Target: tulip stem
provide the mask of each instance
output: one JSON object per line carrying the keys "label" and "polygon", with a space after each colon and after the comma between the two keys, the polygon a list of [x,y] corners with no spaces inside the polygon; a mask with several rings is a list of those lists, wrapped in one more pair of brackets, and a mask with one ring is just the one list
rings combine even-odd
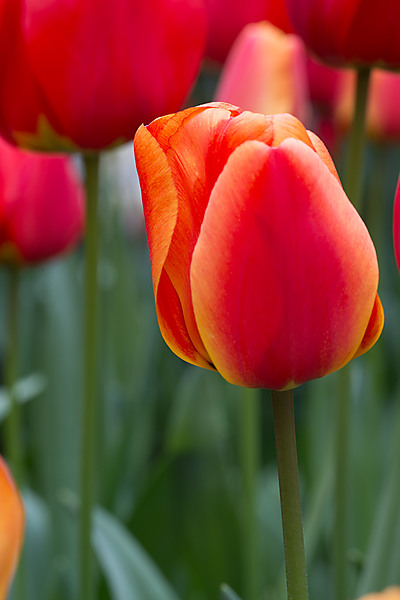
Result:
{"label": "tulip stem", "polygon": [[277,457],[279,479],[284,547],[288,600],[308,600],[308,592],[304,543],[297,455],[296,444],[293,393],[293,389],[284,391],[272,391],[272,396]]}
{"label": "tulip stem", "polygon": [[257,477],[259,462],[259,390],[244,388],[244,396],[241,400],[241,449],[243,484],[244,515],[243,524],[243,556],[245,600],[256,600],[259,591],[258,566],[259,555],[258,550],[258,541],[256,515],[256,499]]}
{"label": "tulip stem", "polygon": [[350,365],[343,367],[338,375],[338,394],[337,403],[336,434],[335,503],[334,551],[335,581],[335,594],[336,600],[344,600],[348,597],[347,590],[347,571],[348,563],[347,559],[348,543],[348,492],[349,470],[349,433],[350,401]]}
{"label": "tulip stem", "polygon": [[367,104],[370,75],[370,68],[365,67],[358,70],[357,75],[357,83],[355,107],[353,123],[350,135],[348,153],[347,167],[345,181],[345,189],[349,198],[357,210],[361,213],[362,166],[363,162],[365,135],[365,127]]}
{"label": "tulip stem", "polygon": [[87,201],[86,252],[85,283],[85,306],[84,391],[81,454],[82,458],[81,469],[81,516],[80,539],[80,598],[87,600],[94,598],[93,591],[93,569],[91,547],[91,516],[95,500],[96,484],[96,467],[95,460],[97,413],[96,409],[97,399],[97,326],[98,304],[97,281],[98,255],[98,188],[99,154],[85,156]]}
{"label": "tulip stem", "polygon": [[8,327],[7,336],[6,371],[6,382],[9,398],[10,406],[10,410],[7,422],[7,453],[14,477],[18,485],[21,485],[23,459],[21,433],[21,413],[15,391],[15,386],[18,374],[18,309],[19,287],[19,269],[11,265],[8,270],[8,314],[7,323]]}

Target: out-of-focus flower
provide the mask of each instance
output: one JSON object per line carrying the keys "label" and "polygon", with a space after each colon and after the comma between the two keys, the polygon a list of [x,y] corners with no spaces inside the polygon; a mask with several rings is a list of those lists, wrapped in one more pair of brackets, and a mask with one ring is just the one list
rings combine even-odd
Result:
{"label": "out-of-focus flower", "polygon": [[[379,69],[374,69],[371,74],[371,79],[369,90],[367,105],[366,126],[368,135],[372,138],[381,141],[400,141],[400,117],[399,104],[398,100],[400,95],[400,74]],[[353,120],[355,99],[355,90],[356,82],[353,72],[350,77],[346,78],[343,82],[340,98],[336,110],[336,120],[341,128],[345,130],[349,129]]]}
{"label": "out-of-focus flower", "polygon": [[220,63],[224,62],[228,54],[233,43],[243,28],[248,24],[266,20],[286,32],[292,32],[292,27],[288,17],[286,6],[284,0],[248,0],[246,3],[241,0],[205,0],[208,16],[209,24],[208,41],[206,55]]}
{"label": "out-of-focus flower", "polygon": [[11,581],[15,572],[22,546],[25,524],[25,520],[23,504],[17,488],[9,470],[4,460],[0,456],[0,496],[1,500],[0,509],[0,600],[6,600]]}
{"label": "out-of-focus flower", "polygon": [[81,238],[84,225],[84,190],[75,165],[70,157],[55,155],[40,154],[18,149],[0,139],[0,262],[23,265],[43,261],[72,248]]}
{"label": "out-of-focus flower", "polygon": [[203,0],[69,0],[46,2],[39,0],[2,0],[2,15],[0,21],[0,54],[3,58],[0,65],[0,130],[5,138],[27,148],[55,150],[99,150],[131,140],[140,122],[148,122],[160,114],[179,109],[194,80],[203,54],[206,34],[206,18]]}
{"label": "out-of-focus flower", "polygon": [[383,63],[390,66],[400,66],[400,46],[398,42],[398,20],[400,16],[400,5],[398,0],[383,0],[378,4],[369,0],[301,0],[286,0],[288,12],[295,31],[303,38],[307,46],[315,52],[320,58],[337,65],[345,63],[364,64]]}
{"label": "out-of-focus flower", "polygon": [[358,600],[400,600],[400,587],[395,586],[391,586],[380,592],[368,594]]}
{"label": "out-of-focus flower", "polygon": [[303,121],[307,120],[309,111],[308,90],[306,68],[306,55],[302,41],[296,36],[286,34],[268,22],[262,22],[247,25],[236,40],[225,64],[215,96],[216,101],[230,102],[244,109],[266,114],[272,114],[288,112]]}
{"label": "out-of-focus flower", "polygon": [[374,247],[365,226],[343,191],[331,159],[323,143],[290,115],[267,116],[243,111],[229,104],[215,103],[193,108],[157,119],[147,127],[141,126],[135,136],[135,150],[151,256],[153,281],[159,325],[166,342],[177,355],[192,364],[219,371],[228,381],[242,386],[286,389],[337,370],[353,358],[367,351],[377,340],[383,325],[383,311],[377,294],[378,268]]}

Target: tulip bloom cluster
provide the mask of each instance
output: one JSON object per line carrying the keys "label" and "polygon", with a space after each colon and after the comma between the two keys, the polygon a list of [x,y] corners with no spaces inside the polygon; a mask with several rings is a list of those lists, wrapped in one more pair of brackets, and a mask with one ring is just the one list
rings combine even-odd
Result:
{"label": "tulip bloom cluster", "polygon": [[10,584],[15,571],[22,546],[23,536],[25,523],[24,510],[20,496],[9,470],[4,460],[0,456],[0,496],[1,500],[0,513],[0,600],[6,600]]}
{"label": "tulip bloom cluster", "polygon": [[343,191],[330,156],[320,140],[291,115],[268,116],[244,112],[230,104],[216,103],[193,108],[157,119],[146,127],[140,127],[135,137],[135,151],[149,242],[156,305],[161,331],[166,342],[177,355],[195,365],[218,370],[228,381],[242,386],[286,389],[334,371],[367,350],[378,339],[383,323],[383,313],[377,293],[378,269],[374,247],[365,226]]}
{"label": "tulip bloom cluster", "polygon": [[42,155],[17,149],[0,139],[0,261],[20,265],[35,263],[48,259],[73,247],[81,238],[84,225],[84,189],[75,166],[69,157],[53,155]]}
{"label": "tulip bloom cluster", "polygon": [[176,110],[180,107],[197,73],[205,43],[205,10],[201,0],[82,0],[59,0],[45,3],[35,0],[3,0],[0,4],[0,54],[3,58],[0,65],[0,130],[3,136],[23,147],[52,150],[100,150],[132,139],[135,130],[143,120],[148,121],[167,111]]}

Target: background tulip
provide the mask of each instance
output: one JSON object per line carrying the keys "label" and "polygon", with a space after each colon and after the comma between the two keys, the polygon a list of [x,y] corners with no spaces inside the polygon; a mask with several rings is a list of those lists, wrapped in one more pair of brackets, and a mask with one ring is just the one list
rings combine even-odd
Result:
{"label": "background tulip", "polygon": [[5,137],[23,146],[41,149],[103,149],[131,139],[141,121],[148,122],[159,114],[178,109],[193,82],[202,57],[205,38],[205,14],[202,0],[150,0],[146,2],[119,0],[111,3],[107,0],[60,0],[43,4],[42,0],[3,0],[3,17],[0,23],[0,52],[4,58],[0,67],[0,84],[2,91],[0,106],[0,129]]}
{"label": "background tulip", "polygon": [[[400,112],[398,108],[398,101],[400,90],[400,75],[394,72],[390,72],[380,69],[374,69],[371,74],[371,79],[368,98],[366,120],[366,126],[367,132],[370,137],[380,141],[398,141],[400,137]],[[342,82],[341,93],[337,103],[335,117],[339,126],[345,130],[349,129],[354,117],[355,85],[355,78],[353,73],[349,73],[350,77],[346,77]]]}
{"label": "background tulip", "polygon": [[359,600],[400,600],[400,587],[393,586],[387,588],[381,592],[373,593],[364,596]]}
{"label": "background tulip", "polygon": [[4,461],[0,456],[0,495],[1,499],[0,520],[0,600],[6,600],[10,584],[15,571],[22,546],[24,527],[24,511],[22,502],[18,491],[8,468]]}
{"label": "background tulip", "polygon": [[336,370],[369,348],[379,336],[383,321],[382,309],[377,295],[378,271],[374,247],[365,227],[344,193],[328,153],[320,140],[291,115],[266,116],[242,111],[232,106],[217,103],[194,108],[156,120],[146,128],[142,125],[135,137],[135,153],[142,192],[152,265],[153,281],[159,324],[165,340],[177,355],[194,364],[218,370],[229,382],[249,387],[288,388]]}
{"label": "background tulip", "polygon": [[286,0],[287,7],[294,29],[304,40],[308,47],[314,51],[320,58],[336,64],[351,63],[384,63],[391,66],[400,66],[400,47],[397,41],[398,20],[400,6],[397,0],[384,0],[378,4],[370,0],[301,0]]}
{"label": "background tulip", "polygon": [[297,36],[286,34],[268,22],[261,22],[247,25],[238,37],[232,48],[224,67],[215,95],[217,101],[229,102],[247,110],[267,114],[287,112],[292,114],[303,121],[308,118],[309,108],[306,66],[306,56],[303,44]]}
{"label": "background tulip", "polygon": [[239,0],[206,0],[206,6],[209,25],[207,48],[206,55],[220,63],[224,62],[233,43],[243,28],[248,24],[266,20],[288,33],[293,29],[288,18],[286,6],[283,0],[250,0],[246,3]]}
{"label": "background tulip", "polygon": [[73,161],[68,157],[52,155],[41,155],[17,149],[0,139],[0,261],[17,264],[33,263],[50,258],[71,248],[81,239],[84,223],[84,190]]}

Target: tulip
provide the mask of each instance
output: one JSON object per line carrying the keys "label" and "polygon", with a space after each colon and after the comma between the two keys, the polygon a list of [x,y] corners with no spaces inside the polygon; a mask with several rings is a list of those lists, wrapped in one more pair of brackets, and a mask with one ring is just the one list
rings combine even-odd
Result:
{"label": "tulip", "polygon": [[266,116],[243,111],[229,104],[213,103],[159,118],[146,127],[141,126],[135,136],[134,145],[150,251],[156,306],[160,328],[165,341],[177,355],[192,364],[219,371],[224,378],[234,384],[283,390],[334,371],[370,348],[378,338],[383,324],[383,311],[377,294],[378,268],[374,247],[365,226],[346,196],[325,146],[294,117],[289,115]]}
{"label": "tulip", "polygon": [[[379,141],[398,141],[400,138],[400,113],[398,107],[398,100],[400,92],[400,76],[398,73],[390,72],[380,69],[374,69],[372,72],[367,104],[366,125],[367,132],[370,137]],[[337,104],[336,111],[336,119],[340,127],[345,130],[349,129],[354,118],[355,82],[354,76],[343,81],[340,100]]]}
{"label": "tulip", "polygon": [[48,259],[72,248],[81,239],[84,223],[84,194],[83,187],[74,164],[69,157],[53,155],[42,155],[18,149],[0,139],[0,261],[17,265],[31,264]]}
{"label": "tulip", "polygon": [[142,121],[147,122],[165,112],[179,109],[194,80],[202,57],[205,40],[205,11],[202,0],[114,0],[60,0],[44,3],[40,0],[2,0],[2,17],[0,21],[0,53],[3,58],[0,68],[0,130],[5,138],[27,148],[55,150],[100,150],[132,139],[134,132]]}
{"label": "tulip", "polygon": [[381,592],[368,594],[359,599],[361,600],[400,600],[400,587],[392,586],[387,588]]}
{"label": "tulip", "polygon": [[229,102],[251,111],[267,114],[272,114],[285,112],[292,113],[301,120],[307,119],[309,110],[306,65],[306,54],[301,40],[296,36],[286,34],[268,22],[261,22],[247,25],[238,37],[226,61],[215,96],[215,100]]}
{"label": "tulip", "polygon": [[379,4],[366,0],[301,0],[286,0],[288,12],[295,32],[303,38],[307,46],[321,58],[337,65],[347,63],[370,65],[374,63],[382,63],[392,67],[400,66],[400,46],[398,42],[398,23],[400,5],[398,0],[382,0]]}
{"label": "tulip", "polygon": [[236,38],[242,30],[248,24],[266,20],[286,32],[292,32],[292,27],[289,20],[284,0],[249,0],[245,2],[238,0],[206,0],[206,7],[209,25],[208,40],[206,52],[207,56],[220,63],[224,62]]}
{"label": "tulip", "polygon": [[1,499],[0,518],[0,600],[6,600],[11,581],[15,571],[22,546],[25,522],[24,511],[22,501],[17,488],[9,470],[4,460],[0,456],[0,495]]}

